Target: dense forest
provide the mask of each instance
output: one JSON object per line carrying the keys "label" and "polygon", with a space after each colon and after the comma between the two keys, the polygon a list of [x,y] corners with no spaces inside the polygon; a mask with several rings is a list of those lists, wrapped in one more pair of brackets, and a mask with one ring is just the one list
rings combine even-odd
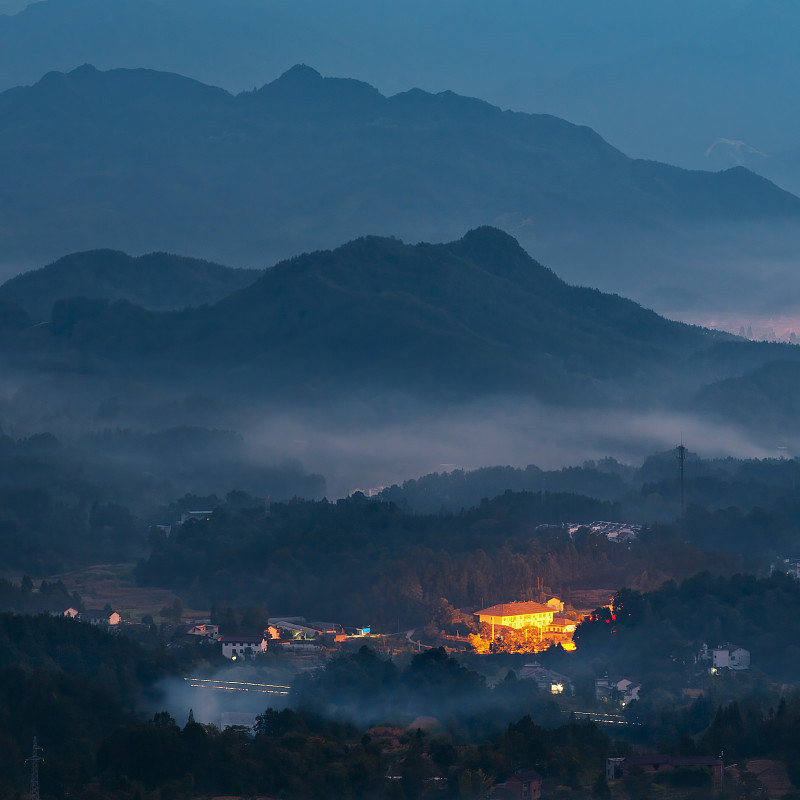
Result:
{"label": "dense forest", "polygon": [[[14,797],[25,788],[29,768],[25,763],[34,734],[46,751],[39,777],[44,798],[90,797],[95,798],[178,800],[222,794],[334,798],[485,798],[492,786],[522,768],[535,768],[543,778],[546,797],[586,799],[609,795],[603,776],[605,759],[654,748],[677,755],[705,755],[722,751],[746,770],[746,759],[769,757],[787,763],[791,779],[798,782],[796,726],[800,723],[800,698],[754,682],[724,683],[694,701],[651,703],[643,725],[643,710],[636,702],[625,712],[630,724],[608,728],[570,718],[563,709],[593,706],[588,699],[557,701],[511,671],[490,687],[483,675],[436,648],[395,664],[367,648],[332,659],[325,668],[303,674],[294,684],[291,709],[263,709],[253,731],[197,723],[191,711],[179,721],[163,710],[145,718],[131,714],[131,703],[143,689],[154,692],[157,677],[177,672],[175,662],[164,658],[165,642],[146,651],[126,639],[71,620],[0,615],[4,648],[13,640],[15,665],[0,665],[0,707],[4,752],[0,774],[0,795]],[[695,773],[627,778],[619,788],[631,799],[683,785],[697,798],[714,795],[707,775]],[[723,602],[726,593],[746,598],[747,580],[704,581],[705,590]],[[109,660],[139,676],[133,682],[103,685]],[[620,620],[634,604],[630,594],[618,596],[614,608]],[[560,652],[551,654],[562,663],[585,654]],[[47,658],[42,658],[44,640],[53,641]],[[689,581],[677,591],[697,595]],[[75,666],[75,652],[83,654],[84,666]],[[643,599],[655,606],[658,592]]]}
{"label": "dense forest", "polygon": [[626,546],[584,529],[572,538],[560,523],[617,517],[621,509],[613,504],[566,493],[508,492],[473,509],[456,514],[412,515],[390,503],[371,501],[358,494],[335,503],[299,501],[271,505],[268,511],[256,501],[250,509],[221,504],[208,521],[188,521],[168,536],[153,532],[151,555],[137,566],[137,577],[144,584],[169,586],[193,602],[226,602],[243,606],[265,601],[273,614],[298,614],[394,629],[428,619],[442,596],[455,606],[483,607],[515,598],[532,598],[542,585],[567,596],[570,589],[622,586],[638,581],[648,587],[668,578],[683,578],[703,568],[719,572],[734,572],[740,561],[681,541],[673,528],[658,526]]}

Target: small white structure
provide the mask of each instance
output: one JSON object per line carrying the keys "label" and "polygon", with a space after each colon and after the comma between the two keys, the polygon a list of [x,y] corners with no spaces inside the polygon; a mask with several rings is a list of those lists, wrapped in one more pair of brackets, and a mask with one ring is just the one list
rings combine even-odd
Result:
{"label": "small white structure", "polygon": [[188,520],[209,521],[214,512],[212,510],[190,510],[182,513],[178,525],[184,525]]}
{"label": "small white structure", "polygon": [[712,662],[712,667],[715,669],[728,668],[734,670],[745,670],[750,668],[750,652],[740,646],[729,643],[725,643],[710,651]]}
{"label": "small white structure", "polygon": [[72,618],[73,619],[80,617],[80,612],[76,608],[70,607],[63,612],[63,616]]}
{"label": "small white structure", "polygon": [[265,653],[267,649],[267,642],[263,635],[257,636],[248,636],[242,635],[226,637],[220,637],[219,641],[222,647],[222,652],[225,657],[233,660],[255,655],[259,653]]}
{"label": "small white structure", "polygon": [[774,572],[783,572],[800,581],[800,559],[792,558],[784,558],[778,560],[775,564],[771,565],[770,574]]}
{"label": "small white structure", "polygon": [[307,653],[315,653],[321,650],[320,646],[306,641],[291,641],[287,642],[282,642],[281,645],[282,649],[292,652]]}
{"label": "small white structure", "polygon": [[219,633],[219,629],[217,625],[209,623],[190,625],[185,632],[189,635],[198,636],[208,638],[218,638]]}
{"label": "small white structure", "polygon": [[595,695],[598,700],[607,700],[618,699],[622,707],[635,700],[639,700],[639,693],[642,685],[627,678],[613,677],[604,676],[595,680]]}

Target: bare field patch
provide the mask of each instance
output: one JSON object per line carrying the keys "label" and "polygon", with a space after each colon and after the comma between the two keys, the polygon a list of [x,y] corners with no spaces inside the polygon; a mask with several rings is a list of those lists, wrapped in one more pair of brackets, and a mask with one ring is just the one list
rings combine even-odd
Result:
{"label": "bare field patch", "polygon": [[171,604],[177,596],[168,589],[156,587],[141,587],[136,585],[133,578],[133,563],[97,565],[80,570],[49,576],[48,581],[61,580],[69,591],[77,591],[81,596],[86,606],[101,608],[107,604],[111,606],[126,618],[134,620],[148,614],[157,616],[162,608]]}

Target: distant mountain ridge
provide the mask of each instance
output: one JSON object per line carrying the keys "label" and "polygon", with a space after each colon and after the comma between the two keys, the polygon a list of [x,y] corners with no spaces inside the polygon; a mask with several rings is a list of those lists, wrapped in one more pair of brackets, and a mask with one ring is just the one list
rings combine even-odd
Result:
{"label": "distant mountain ridge", "polygon": [[[521,3],[507,0],[489,6],[477,0],[463,0],[457,6],[410,0],[391,8],[362,0],[308,0],[300,6],[283,0],[174,0],[129,0],[109,6],[105,0],[43,0],[14,17],[0,19],[0,50],[4,55],[0,90],[33,82],[49,70],[69,71],[87,60],[103,69],[134,66],[172,71],[238,92],[261,84],[294,63],[311,60],[326,74],[361,76],[388,95],[412,86],[480,96],[503,108],[549,113],[589,125],[629,154],[697,168],[704,165],[703,152],[719,137],[745,141],[772,157],[763,161],[764,174],[798,194],[798,162],[775,169],[778,155],[797,147],[798,113],[793,95],[800,71],[797,46],[800,12],[792,0],[651,0],[647,4],[623,0]],[[25,0],[6,0],[6,5],[21,7]],[[344,39],[353,44],[345,49],[338,44]]]}
{"label": "distant mountain ridge", "polygon": [[699,249],[688,234],[699,229],[728,253],[741,229],[782,222],[796,229],[800,216],[800,200],[740,167],[720,173],[691,172],[655,162],[630,160],[591,130],[550,116],[513,113],[449,92],[434,95],[416,89],[388,98],[364,82],[323,77],[310,67],[296,66],[272,83],[237,96],[176,75],[143,70],[98,71],[87,65],[68,74],[50,73],[34,85],[0,93],[0,167],[8,189],[0,198],[0,248],[7,259],[42,259],[89,247],[200,253],[222,263],[263,264],[307,249],[331,247],[365,233],[397,235],[408,241],[448,241],[486,222],[516,233],[527,248],[543,255],[570,280],[630,294],[668,276],[695,289],[718,277],[690,262]]}
{"label": "distant mountain ridge", "polygon": [[664,319],[628,300],[591,289],[570,286],[530,257],[510,235],[484,226],[449,244],[407,245],[396,239],[364,237],[333,250],[305,254],[276,265],[251,284],[209,306],[170,313],[148,311],[125,302],[63,300],[55,304],[51,326],[36,328],[22,338],[22,353],[68,350],[118,364],[132,358],[143,364],[177,364],[212,375],[219,367],[234,368],[248,386],[267,382],[273,392],[350,391],[359,384],[447,397],[521,390],[548,400],[577,401],[566,392],[591,385],[598,398],[614,396],[619,387],[646,374],[658,374],[731,337]]}
{"label": "distant mountain ridge", "polygon": [[[126,414],[144,415],[148,404],[157,404],[159,423],[220,425],[220,413],[237,415],[251,408],[300,409],[320,415],[333,406],[354,407],[382,422],[399,421],[419,408],[458,409],[474,403],[538,403],[564,413],[699,414],[772,437],[776,423],[787,436],[800,427],[786,415],[791,403],[779,387],[793,388],[800,373],[800,347],[751,342],[726,334],[671,321],[622,297],[571,285],[531,258],[511,235],[485,225],[450,243],[408,245],[395,238],[366,236],[335,249],[303,254],[266,270],[256,281],[212,304],[172,311],[150,311],[125,300],[66,298],[55,302],[50,324],[30,325],[19,308],[6,303],[0,339],[2,368],[24,386],[29,379],[38,399],[45,384],[52,398],[77,397],[67,417],[69,424],[88,411],[93,419],[128,426]],[[748,400],[738,403],[736,386],[746,386]],[[5,401],[5,413],[26,396],[20,389],[12,403]]]}
{"label": "distant mountain ridge", "polygon": [[18,304],[37,319],[49,320],[54,301],[71,297],[82,297],[115,300],[125,299],[136,305],[155,310],[171,310],[215,302],[228,294],[253,282],[261,272],[257,270],[234,269],[210,262],[162,253],[152,253],[135,258],[114,250],[96,250],[68,255],[43,268],[24,273],[0,285],[0,300]]}

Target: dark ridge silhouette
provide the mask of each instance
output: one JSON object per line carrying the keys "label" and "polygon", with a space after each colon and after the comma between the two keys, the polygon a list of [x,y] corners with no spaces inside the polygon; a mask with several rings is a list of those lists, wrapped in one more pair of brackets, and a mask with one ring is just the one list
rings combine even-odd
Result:
{"label": "dark ridge silhouette", "polygon": [[45,267],[19,275],[0,286],[0,299],[18,304],[36,318],[42,320],[49,319],[54,301],[69,297],[83,297],[104,299],[112,301],[124,299],[152,310],[166,310],[211,303],[255,280],[260,273],[255,270],[238,270],[201,260],[182,257],[164,253],[152,253],[135,258],[119,251],[95,250],[68,255]]}
{"label": "dark ridge silhouette", "polygon": [[630,159],[591,130],[548,115],[515,113],[450,92],[432,94],[416,89],[387,98],[368,84],[350,79],[324,78],[308,66],[297,66],[260,89],[235,95],[181,76],[144,69],[100,71],[85,65],[66,74],[51,71],[34,85],[0,93],[0,167],[6,189],[0,197],[0,249],[6,262],[42,262],[67,252],[103,247],[140,252],[200,253],[219,262],[261,266],[304,250],[333,246],[366,233],[400,236],[409,241],[448,241],[485,222],[515,232],[528,248],[544,254],[575,280],[624,292],[648,274],[651,288],[664,282],[664,263],[670,263],[669,279],[696,292],[715,276],[686,262],[699,256],[696,243],[685,236],[699,230],[720,258],[731,250],[731,236],[757,224],[796,223],[800,216],[800,200],[741,167],[719,173],[693,172],[650,161]]}

